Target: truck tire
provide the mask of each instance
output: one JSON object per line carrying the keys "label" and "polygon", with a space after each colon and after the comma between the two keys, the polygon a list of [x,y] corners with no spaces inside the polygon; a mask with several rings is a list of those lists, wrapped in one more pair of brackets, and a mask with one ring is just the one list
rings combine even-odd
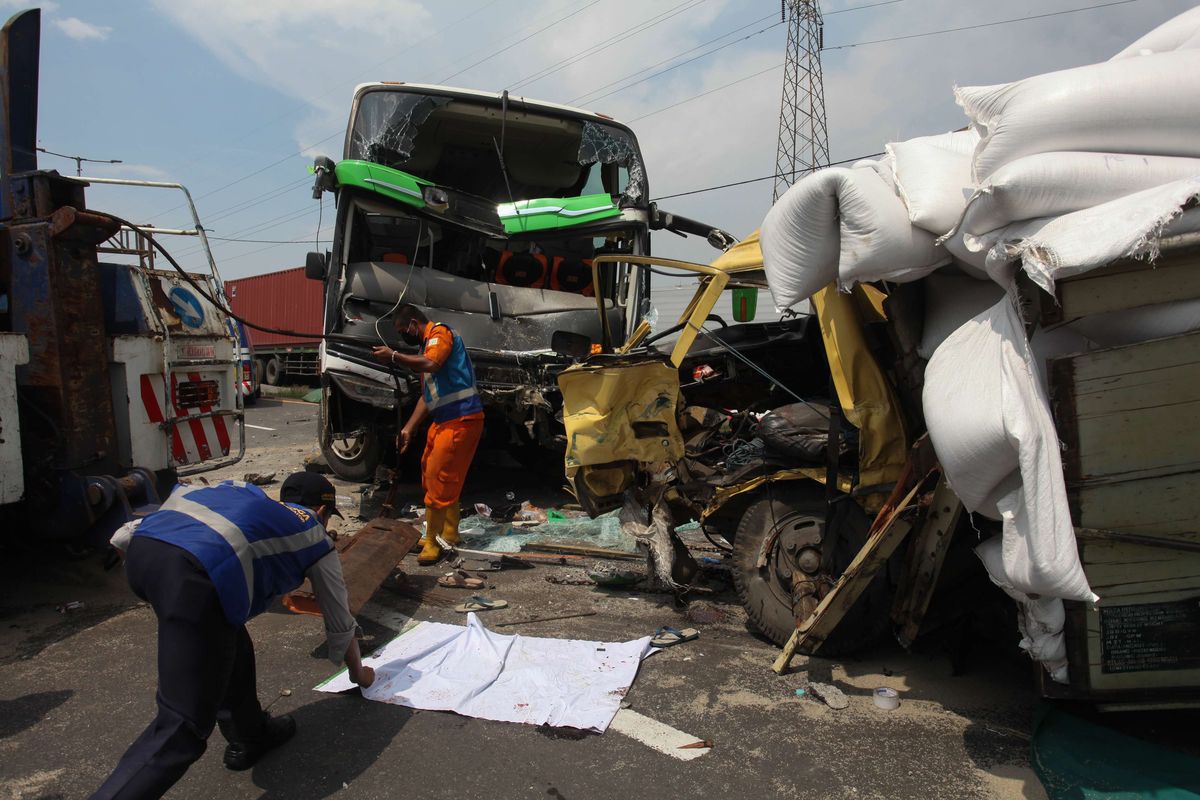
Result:
{"label": "truck tire", "polygon": [[351,437],[325,436],[325,402],[320,407],[318,418],[318,437],[322,454],[331,470],[341,479],[356,482],[369,482],[374,480],[375,472],[381,461],[383,446],[377,427],[373,425],[367,425],[360,436]]}
{"label": "truck tire", "polygon": [[275,357],[272,357],[267,360],[264,370],[264,379],[267,384],[273,386],[279,386],[284,375],[286,374],[279,359]]}
{"label": "truck tire", "polygon": [[[796,627],[791,605],[791,574],[801,571],[801,555],[810,560],[821,552],[820,544],[826,516],[824,488],[817,483],[788,483],[769,485],[748,505],[738,524],[733,544],[733,577],[737,594],[754,627],[777,645],[784,645]],[[816,654],[834,657],[858,651],[879,641],[890,627],[891,585],[882,573],[874,580]],[[830,586],[851,562],[865,541],[871,520],[855,502],[841,502],[839,528],[831,576],[818,576],[823,586]],[[768,554],[764,568],[756,566],[763,546],[777,530],[778,534]]]}

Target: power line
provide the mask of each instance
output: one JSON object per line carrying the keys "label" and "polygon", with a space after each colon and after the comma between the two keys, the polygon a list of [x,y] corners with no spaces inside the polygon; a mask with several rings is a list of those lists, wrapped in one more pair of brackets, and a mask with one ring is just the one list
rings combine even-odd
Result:
{"label": "power line", "polygon": [[678,6],[674,6],[659,14],[616,33],[581,53],[577,53],[518,80],[508,88],[515,89],[535,83],[579,62],[590,58],[594,55],[651,29],[701,4],[705,0],[684,0]]}
{"label": "power line", "polygon": [[515,89],[537,82],[565,68],[588,58],[687,11],[701,4],[705,0],[684,0],[686,1],[653,17],[623,30],[583,52],[569,57],[518,80],[508,88]]}
{"label": "power line", "polygon": [[440,80],[439,83],[443,83],[486,62],[535,36],[588,9],[598,4],[602,0],[592,0],[592,1],[547,25],[508,45]]}
{"label": "power line", "polygon": [[601,95],[589,97],[587,101],[590,104],[633,87],[715,53],[728,47],[736,45],[762,34],[782,24],[781,22],[776,22],[771,25],[733,41],[717,47],[635,81]]}
{"label": "power line", "polygon": [[[344,135],[344,131],[335,131],[334,133],[297,151],[275,161],[255,171],[229,182],[218,188],[199,195],[194,200],[199,200],[205,198],[229,188],[298,156],[304,155],[305,152],[314,148],[339,135]],[[183,208],[185,204],[181,204],[162,212],[153,218],[158,218],[178,209]]]}
{"label": "power line", "polygon": [[50,155],[75,161],[77,168],[77,176],[82,177],[82,162],[104,164],[120,164],[125,162],[119,159],[96,159],[75,155],[61,154],[47,149],[43,147],[36,147],[37,151]]}
{"label": "power line", "polygon": [[1078,8],[1021,17],[921,33],[891,37],[828,47],[824,47],[823,51],[840,50],[881,43],[905,40],[949,33],[958,32],[1045,18],[1137,2],[1140,0],[1116,0],[1110,2]]}
{"label": "power line", "polygon": [[903,0],[883,0],[883,2],[879,2],[828,12],[822,12],[822,16],[826,17],[838,14],[867,9],[903,2]]}
{"label": "power line", "polygon": [[310,176],[305,176],[276,187],[250,199],[236,204],[211,215],[206,215],[205,220],[206,224],[210,224],[219,220],[261,204],[266,200],[271,199],[287,193],[301,185],[308,183],[312,180]]}
{"label": "power line", "polygon": [[712,39],[631,73],[611,82],[598,87],[584,94],[571,99],[567,102],[573,105],[603,90],[616,85],[630,78],[640,75],[647,70],[654,69],[679,57],[712,44],[774,17],[772,13],[746,24],[741,27],[723,34]]}
{"label": "power line", "polygon": [[715,88],[700,93],[629,120],[631,124],[674,108],[705,96],[728,88],[735,85],[781,68],[783,64],[779,63],[752,74]]}
{"label": "power line", "polygon": [[[652,198],[654,202],[662,200],[704,193],[774,179],[781,176],[777,174],[766,175],[766,176],[713,186]],[[885,155],[883,151],[829,163],[829,166],[836,166],[860,161]]]}

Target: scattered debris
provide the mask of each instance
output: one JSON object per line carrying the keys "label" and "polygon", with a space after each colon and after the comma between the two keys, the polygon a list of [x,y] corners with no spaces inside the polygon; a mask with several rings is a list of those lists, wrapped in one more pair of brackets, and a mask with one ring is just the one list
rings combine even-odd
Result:
{"label": "scattered debris", "polygon": [[597,586],[610,587],[629,587],[640,583],[646,576],[644,572],[639,569],[604,563],[597,563],[587,570],[586,574],[588,579]]}
{"label": "scattered debris", "polygon": [[272,472],[267,474],[253,473],[247,473],[242,477],[246,483],[257,486],[265,486],[276,482],[276,473]]}
{"label": "scattered debris", "polygon": [[489,600],[481,596],[473,596],[466,602],[456,606],[454,610],[461,613],[476,612],[506,608],[510,604],[505,600]]}
{"label": "scattered debris", "polygon": [[332,474],[332,470],[329,466],[323,455],[318,453],[306,457],[303,462],[305,471],[315,472],[322,474]]}
{"label": "scattered debris", "polygon": [[665,626],[658,629],[651,640],[651,645],[657,647],[664,648],[685,642],[694,640],[699,637],[699,632],[693,628],[688,628],[681,630]]}
{"label": "scattered debris", "polygon": [[890,687],[879,687],[874,690],[873,695],[874,706],[886,710],[893,710],[899,707],[900,702],[898,692]]}
{"label": "scattered debris", "polygon": [[830,684],[813,682],[807,687],[810,694],[815,698],[823,702],[832,709],[839,710],[847,708],[849,704],[848,697],[837,687]]}
{"label": "scattered debris", "polygon": [[714,747],[712,740],[701,740],[688,744],[680,745],[679,749],[705,749]]}
{"label": "scattered debris", "polygon": [[794,692],[795,696],[800,697],[804,697],[807,693],[804,688],[797,688]]}
{"label": "scattered debris", "polygon": [[726,621],[728,613],[713,604],[706,602],[694,602],[689,604],[684,616],[690,622],[702,624],[717,624]]}
{"label": "scattered debris", "polygon": [[485,588],[485,580],[481,578],[471,576],[465,571],[460,569],[449,572],[438,578],[437,582],[438,586],[450,588],[480,589]]}
{"label": "scattered debris", "polygon": [[56,610],[59,614],[64,614],[83,610],[87,607],[83,601],[71,601],[57,607]]}

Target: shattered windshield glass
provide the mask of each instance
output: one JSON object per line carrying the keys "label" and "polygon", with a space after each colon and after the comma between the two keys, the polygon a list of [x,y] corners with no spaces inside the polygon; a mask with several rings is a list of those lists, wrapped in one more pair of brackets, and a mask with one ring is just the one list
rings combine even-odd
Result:
{"label": "shattered windshield glass", "polygon": [[579,164],[586,165],[596,163],[603,164],[615,164],[628,170],[629,182],[621,194],[635,203],[643,199],[646,192],[646,181],[645,172],[637,148],[626,133],[618,129],[592,122],[584,122],[579,151]]}
{"label": "shattered windshield glass", "polygon": [[398,168],[412,156],[416,137],[420,127],[436,109],[449,103],[451,98],[398,92],[371,92],[362,98],[356,116],[347,155],[350,159],[358,159]]}

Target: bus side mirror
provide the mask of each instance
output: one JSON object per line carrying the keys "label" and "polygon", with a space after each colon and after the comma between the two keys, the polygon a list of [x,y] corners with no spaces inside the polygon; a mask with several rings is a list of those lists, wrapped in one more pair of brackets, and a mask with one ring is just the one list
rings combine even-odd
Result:
{"label": "bus side mirror", "polygon": [[306,258],[305,271],[305,275],[308,279],[324,281],[327,273],[327,260],[325,254],[318,252],[308,252]]}
{"label": "bus side mirror", "polygon": [[758,288],[737,288],[732,290],[732,317],[737,322],[750,322],[755,318],[758,293]]}

